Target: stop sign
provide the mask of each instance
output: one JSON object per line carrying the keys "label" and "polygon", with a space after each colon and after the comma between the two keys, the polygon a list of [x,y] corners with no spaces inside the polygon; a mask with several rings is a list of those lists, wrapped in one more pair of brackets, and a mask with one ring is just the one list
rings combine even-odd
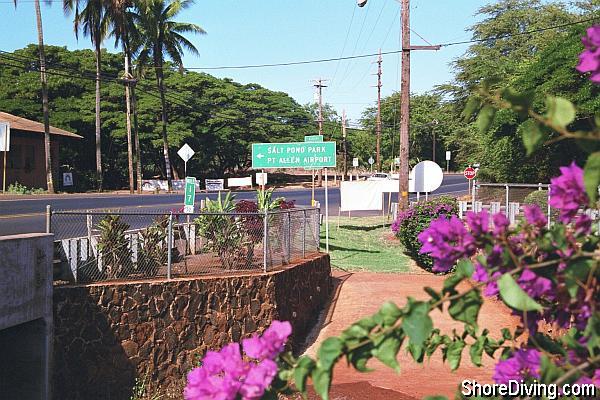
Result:
{"label": "stop sign", "polygon": [[466,179],[470,180],[474,179],[476,175],[476,171],[475,169],[471,167],[467,167],[466,169],[465,167],[464,173],[463,173]]}

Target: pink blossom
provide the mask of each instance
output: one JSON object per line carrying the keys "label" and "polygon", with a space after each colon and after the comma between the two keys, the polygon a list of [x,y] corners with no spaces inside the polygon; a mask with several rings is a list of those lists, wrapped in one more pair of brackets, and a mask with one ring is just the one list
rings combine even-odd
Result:
{"label": "pink blossom", "polygon": [[566,223],[571,222],[577,213],[580,207],[588,203],[588,198],[585,189],[583,179],[583,170],[573,162],[568,167],[560,167],[561,176],[551,179],[550,198],[549,202],[550,206],[559,210],[560,214],[559,218],[561,222]]}
{"label": "pink blossom", "polygon": [[244,351],[250,357],[261,360],[266,359],[273,359],[282,351],[287,340],[292,331],[291,324],[288,322],[273,321],[270,327],[265,330],[262,336],[254,335],[251,338],[242,340]]}
{"label": "pink blossom", "polygon": [[582,38],[582,41],[586,49],[579,56],[579,63],[576,68],[580,72],[584,73],[587,72],[591,72],[590,78],[591,82],[600,83],[600,25],[595,25],[587,29],[587,35]]}

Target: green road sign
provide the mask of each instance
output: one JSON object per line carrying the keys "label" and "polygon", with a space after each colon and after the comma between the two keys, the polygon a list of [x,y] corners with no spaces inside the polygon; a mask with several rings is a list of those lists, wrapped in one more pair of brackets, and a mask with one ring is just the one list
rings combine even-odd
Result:
{"label": "green road sign", "polygon": [[304,142],[323,142],[323,135],[310,135],[304,137]]}
{"label": "green road sign", "polygon": [[258,143],[252,144],[252,168],[257,169],[280,168],[293,168],[312,167],[323,168],[336,166],[336,142],[293,142],[291,143]]}
{"label": "green road sign", "polygon": [[185,186],[184,209],[184,213],[194,213],[194,207],[196,187],[196,177],[186,177],[185,182]]}

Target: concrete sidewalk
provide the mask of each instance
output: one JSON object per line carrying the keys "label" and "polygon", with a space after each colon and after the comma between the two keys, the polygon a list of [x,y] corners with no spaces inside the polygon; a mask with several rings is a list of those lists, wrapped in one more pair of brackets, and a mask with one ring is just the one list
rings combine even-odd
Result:
{"label": "concrete sidewalk", "polygon": [[[368,373],[361,373],[346,365],[346,361],[342,361],[335,367],[331,398],[358,399],[366,399],[361,393],[366,386],[372,389],[370,399],[391,399],[404,400],[412,398],[419,399],[429,395],[445,395],[452,400],[462,379],[474,379],[481,383],[490,382],[495,362],[483,354],[484,367],[478,368],[471,363],[468,348],[464,348],[461,366],[457,371],[451,372],[449,366],[443,363],[439,349],[430,360],[421,365],[417,364],[407,355],[403,345],[398,357],[402,372],[398,374],[375,359],[369,361],[369,366],[376,371]],[[338,335],[353,322],[376,312],[385,301],[392,300],[401,308],[405,303],[408,296],[423,300],[429,298],[422,288],[427,285],[437,290],[442,287],[444,277],[427,274],[385,274],[361,272],[357,273],[350,273],[334,270],[335,294],[319,325],[314,329],[313,342],[305,353],[314,356],[320,344],[328,337]],[[489,328],[492,337],[499,338],[502,327],[515,328],[516,320],[505,306],[496,300],[486,300],[478,318],[481,328]],[[443,333],[451,333],[453,327],[462,332],[462,325],[436,310],[432,314],[434,326],[441,329]],[[356,391],[352,390],[352,384],[356,385]],[[338,392],[343,397],[332,395]],[[469,289],[466,285],[460,290]]]}

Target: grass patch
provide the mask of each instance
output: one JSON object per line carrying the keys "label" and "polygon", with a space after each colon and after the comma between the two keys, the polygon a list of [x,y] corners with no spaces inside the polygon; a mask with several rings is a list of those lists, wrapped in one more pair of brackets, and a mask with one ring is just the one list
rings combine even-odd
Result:
{"label": "grass patch", "polygon": [[[332,265],[350,271],[391,272],[398,272],[402,273],[409,272],[411,260],[404,252],[403,248],[399,241],[392,235],[389,222],[382,228],[382,217],[340,217],[339,227],[337,217],[332,217],[330,221],[329,231],[330,235],[329,246]],[[321,227],[321,250],[325,251],[325,226],[324,223]]]}

